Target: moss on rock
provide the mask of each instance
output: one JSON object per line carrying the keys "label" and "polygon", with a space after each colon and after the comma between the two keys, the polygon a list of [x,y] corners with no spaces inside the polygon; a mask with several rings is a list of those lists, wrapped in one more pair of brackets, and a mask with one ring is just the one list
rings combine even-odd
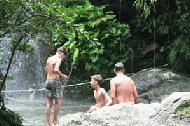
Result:
{"label": "moss on rock", "polygon": [[14,112],[8,109],[4,108],[5,109],[0,109],[0,126],[22,126],[22,121],[21,116]]}
{"label": "moss on rock", "polygon": [[15,112],[11,111],[11,110],[6,108],[4,105],[3,99],[1,95],[0,96],[0,126],[23,126],[22,123],[22,119],[20,115]]}
{"label": "moss on rock", "polygon": [[182,104],[176,108],[176,111],[175,111],[177,115],[181,118],[188,117],[186,118],[190,118],[190,101],[187,102],[183,104]]}

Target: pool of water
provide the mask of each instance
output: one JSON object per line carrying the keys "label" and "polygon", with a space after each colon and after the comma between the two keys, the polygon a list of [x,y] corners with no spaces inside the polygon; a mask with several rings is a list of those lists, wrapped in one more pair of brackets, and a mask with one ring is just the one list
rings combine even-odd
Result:
{"label": "pool of water", "polygon": [[[46,106],[46,100],[45,98],[36,100],[30,101],[26,99],[18,99],[12,98],[14,99],[8,99],[6,102],[6,107],[20,114],[23,119],[23,125],[26,126],[45,126],[46,116],[45,108]],[[87,110],[93,103],[86,99],[81,100],[77,99],[63,99],[62,101],[62,105],[60,108],[59,115],[58,113],[58,118],[67,114],[72,114],[78,112],[86,112]],[[52,121],[53,111],[54,107],[52,107],[51,112],[51,119]]]}

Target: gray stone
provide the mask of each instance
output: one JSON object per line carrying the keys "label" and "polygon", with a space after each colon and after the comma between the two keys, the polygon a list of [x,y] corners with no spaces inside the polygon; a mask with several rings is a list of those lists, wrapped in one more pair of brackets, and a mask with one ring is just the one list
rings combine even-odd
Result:
{"label": "gray stone", "polygon": [[60,118],[59,121],[60,126],[189,126],[190,124],[190,120],[189,118],[185,118],[181,119],[177,118],[177,114],[175,113],[175,109],[180,105],[186,103],[184,102],[190,101],[190,92],[177,92],[164,99],[161,104],[159,103],[144,104],[142,103],[133,105],[123,104],[118,104],[100,109],[91,113],[84,113],[82,112],[74,114],[69,114]]}
{"label": "gray stone", "polygon": [[175,73],[170,70],[164,69],[145,69],[143,70],[138,72],[130,76],[134,81],[137,87],[138,93],[139,93],[140,101],[141,102],[145,103],[160,102],[169,95],[174,92],[186,92],[190,91],[190,77],[178,74]]}

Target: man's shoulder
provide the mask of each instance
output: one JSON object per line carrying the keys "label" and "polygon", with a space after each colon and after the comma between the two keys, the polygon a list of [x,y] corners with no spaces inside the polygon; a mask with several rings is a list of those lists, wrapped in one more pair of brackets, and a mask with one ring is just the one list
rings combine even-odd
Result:
{"label": "man's shoulder", "polygon": [[125,76],[126,78],[130,80],[132,80],[132,78],[126,75]]}
{"label": "man's shoulder", "polygon": [[51,56],[46,59],[49,60],[53,57]]}
{"label": "man's shoulder", "polygon": [[127,77],[125,75],[123,76],[118,75],[114,77],[110,80],[112,81],[116,81],[119,80],[124,77]]}
{"label": "man's shoulder", "polygon": [[118,76],[113,77],[110,81],[114,81],[118,78],[117,77]]}
{"label": "man's shoulder", "polygon": [[54,60],[55,62],[59,62],[59,63],[63,60],[59,57],[55,57]]}

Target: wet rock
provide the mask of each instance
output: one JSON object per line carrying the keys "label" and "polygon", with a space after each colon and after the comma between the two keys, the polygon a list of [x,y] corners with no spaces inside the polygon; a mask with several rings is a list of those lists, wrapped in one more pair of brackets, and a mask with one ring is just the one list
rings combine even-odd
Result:
{"label": "wet rock", "polygon": [[190,101],[190,92],[188,93],[181,93],[177,92],[179,93],[174,93],[170,96],[163,100],[164,101],[160,104],[161,103],[142,104],[144,103],[132,105],[124,104],[119,104],[107,107],[105,107],[101,109],[91,113],[82,113],[82,112],[74,114],[69,114],[65,116],[60,118],[59,122],[60,126],[189,126],[190,122],[188,118],[181,119],[177,118],[175,118],[179,116],[175,113],[175,109],[180,105],[183,104],[188,101]]}
{"label": "wet rock", "polygon": [[160,102],[169,95],[174,92],[186,92],[190,91],[190,86],[189,81],[190,83],[190,77],[182,75],[175,73],[170,70],[166,69],[146,69],[136,73],[131,76],[130,76],[134,81],[137,87],[138,92],[140,97],[140,102],[145,103]]}
{"label": "wet rock", "polygon": [[160,106],[150,117],[150,118],[154,123],[155,121],[162,125],[173,126],[190,126],[190,118],[184,116],[183,118],[180,118],[181,115],[177,114],[176,111],[176,110],[178,107],[187,103],[190,103],[190,92],[176,92],[174,93],[162,101],[161,105]]}
{"label": "wet rock", "polygon": [[[126,124],[132,126],[142,126],[142,124],[146,121],[144,120],[148,120],[149,115],[155,108],[159,104],[151,104],[147,105],[143,104],[132,105],[124,104],[117,104],[119,105],[115,105],[101,109],[92,113],[79,113],[67,115],[61,118],[60,121],[60,125],[63,126],[105,126],[117,126],[115,125],[122,126],[126,126]],[[140,110],[138,109],[141,108]]]}

